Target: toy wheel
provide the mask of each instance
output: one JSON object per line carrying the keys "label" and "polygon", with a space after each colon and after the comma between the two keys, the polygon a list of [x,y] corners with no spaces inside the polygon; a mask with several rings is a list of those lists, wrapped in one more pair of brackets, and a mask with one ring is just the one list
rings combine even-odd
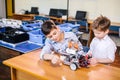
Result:
{"label": "toy wheel", "polygon": [[75,71],[77,69],[77,65],[75,63],[71,63],[70,66],[71,69]]}

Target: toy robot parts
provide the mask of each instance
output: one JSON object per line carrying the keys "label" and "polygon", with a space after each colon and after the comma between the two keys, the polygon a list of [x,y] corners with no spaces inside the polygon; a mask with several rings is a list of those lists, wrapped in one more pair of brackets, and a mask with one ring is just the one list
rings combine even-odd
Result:
{"label": "toy robot parts", "polygon": [[70,66],[71,70],[76,70],[77,69],[77,65],[75,63],[71,63]]}
{"label": "toy robot parts", "polygon": [[79,68],[84,67],[88,68],[86,67],[89,67],[89,60],[87,60],[91,57],[89,56],[87,56],[79,54],[71,54],[69,55],[65,55],[61,58],[64,64],[69,65],[71,70],[75,70],[74,71],[78,69]]}
{"label": "toy robot parts", "polygon": [[3,19],[0,20],[1,24],[1,26],[5,26],[3,27],[7,26],[11,26],[13,28],[20,28],[22,24],[22,21],[20,20],[8,19],[3,18]]}

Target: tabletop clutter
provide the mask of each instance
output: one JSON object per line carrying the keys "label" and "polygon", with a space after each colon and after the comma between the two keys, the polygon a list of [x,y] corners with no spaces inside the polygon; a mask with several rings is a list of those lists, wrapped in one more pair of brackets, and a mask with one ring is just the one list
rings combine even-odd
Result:
{"label": "tabletop clutter", "polygon": [[[4,18],[0,19],[0,43],[5,44],[6,46],[6,44],[12,47],[15,47],[20,44],[25,42],[30,43],[32,43],[37,45],[44,46],[45,40],[46,39],[44,35],[41,31],[41,25],[44,23],[42,22],[44,21],[40,20],[24,21],[12,19],[7,19]],[[67,54],[63,54],[64,58],[63,63],[67,65],[69,65],[72,70],[76,70],[77,68],[84,67],[88,67],[89,65],[89,61],[87,60],[91,57],[89,56],[88,56],[77,54],[77,52],[69,49],[69,51],[67,48],[66,51]],[[64,24],[57,25],[59,26],[61,30],[66,31],[71,31],[75,33],[77,36],[79,33],[79,29],[80,25],[76,24],[66,23],[62,23]],[[77,48],[77,44],[76,47],[72,42],[70,43],[69,48],[70,48],[70,45],[72,45],[71,47],[73,47],[73,45],[74,45],[74,48]]]}

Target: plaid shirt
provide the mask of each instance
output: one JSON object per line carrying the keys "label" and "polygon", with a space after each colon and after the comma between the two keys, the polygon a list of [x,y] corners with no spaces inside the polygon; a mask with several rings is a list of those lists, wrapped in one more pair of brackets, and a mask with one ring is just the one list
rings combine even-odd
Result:
{"label": "plaid shirt", "polygon": [[[52,51],[56,52],[60,54],[64,53],[65,52],[67,47],[68,47],[68,41],[70,40],[74,40],[72,41],[78,42],[78,45],[80,49],[84,49],[83,48],[82,45],[75,34],[72,32],[64,32],[64,37],[63,41],[60,42],[56,42],[51,40],[47,38],[45,42],[45,45],[40,53],[40,59],[43,59],[42,55],[43,57],[43,54],[47,54],[45,53],[50,54],[51,54]],[[82,50],[80,50],[80,51],[81,51]]]}

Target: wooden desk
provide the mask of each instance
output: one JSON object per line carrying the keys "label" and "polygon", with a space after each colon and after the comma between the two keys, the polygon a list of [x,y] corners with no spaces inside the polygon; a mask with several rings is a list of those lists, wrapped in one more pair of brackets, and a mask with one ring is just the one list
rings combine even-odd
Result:
{"label": "wooden desk", "polygon": [[68,67],[70,66],[64,65],[60,66],[56,66],[50,65],[52,64],[48,61],[43,61],[39,59],[39,56],[40,50],[38,50],[25,54],[3,61],[5,62],[2,63],[10,67],[11,69],[11,80],[120,80],[120,68],[113,67],[106,65],[104,65],[100,64],[96,66],[92,66],[89,68],[85,68],[77,69],[77,71],[73,71]]}
{"label": "wooden desk", "polygon": [[56,17],[52,16],[50,16],[48,17],[52,20],[55,20],[56,22],[63,23],[63,19],[61,18]]}
{"label": "wooden desk", "polygon": [[22,20],[33,20],[35,15],[33,14],[13,14],[13,19]]}

